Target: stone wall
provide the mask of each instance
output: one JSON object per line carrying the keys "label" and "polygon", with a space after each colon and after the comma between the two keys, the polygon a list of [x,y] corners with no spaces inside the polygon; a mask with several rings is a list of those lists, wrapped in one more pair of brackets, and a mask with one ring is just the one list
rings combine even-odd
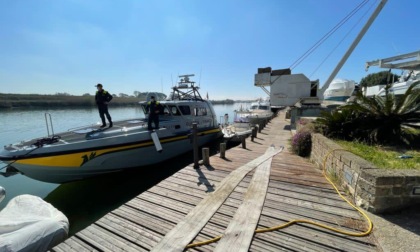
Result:
{"label": "stone wall", "polygon": [[320,169],[323,169],[325,160],[325,167],[329,177],[333,179],[335,183],[339,184],[352,195],[356,194],[356,201],[357,205],[374,213],[380,213],[396,211],[415,204],[420,204],[420,170],[394,170],[380,169],[360,157],[342,149],[339,145],[320,134],[312,134],[312,150],[310,158]]}

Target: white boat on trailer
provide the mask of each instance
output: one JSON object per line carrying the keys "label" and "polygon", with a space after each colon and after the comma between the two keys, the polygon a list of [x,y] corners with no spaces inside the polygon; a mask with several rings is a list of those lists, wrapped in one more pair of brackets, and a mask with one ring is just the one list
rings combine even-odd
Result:
{"label": "white boat on trailer", "polygon": [[[204,145],[222,136],[214,109],[209,101],[202,99],[195,82],[188,80],[192,75],[182,75],[179,83],[172,88],[171,100],[159,101],[163,108],[160,117],[160,129],[152,131],[147,130],[147,124],[146,101],[139,104],[144,110],[146,117],[114,122],[114,127],[102,129],[92,126],[82,127],[57,134],[53,132],[51,117],[47,126],[48,136],[18,143],[6,145],[0,152],[0,160],[13,167],[26,176],[42,181],[54,183],[62,183],[119,171],[131,168],[140,168],[167,160],[192,150],[191,137],[191,127],[193,123],[197,123],[198,137],[198,145]],[[50,134],[49,123],[51,127],[52,134]],[[151,135],[155,135],[155,143]]]}

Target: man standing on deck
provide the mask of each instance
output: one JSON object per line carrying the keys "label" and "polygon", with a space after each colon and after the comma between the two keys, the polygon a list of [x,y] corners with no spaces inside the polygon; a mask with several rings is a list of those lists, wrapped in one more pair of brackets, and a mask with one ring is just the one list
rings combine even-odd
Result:
{"label": "man standing on deck", "polygon": [[112,95],[108,92],[104,90],[102,84],[98,83],[95,87],[97,87],[97,91],[95,96],[95,100],[98,107],[100,117],[102,121],[102,125],[101,128],[102,128],[106,127],[105,114],[107,118],[109,123],[109,125],[110,129],[113,125],[111,117],[108,111],[108,103],[113,99]]}
{"label": "man standing on deck", "polygon": [[161,106],[159,102],[155,100],[155,96],[151,96],[151,98],[149,102],[147,103],[146,110],[147,108],[149,113],[148,122],[148,130],[152,130],[153,129],[151,124],[154,123],[155,127],[155,129],[159,129],[159,116],[161,108]]}

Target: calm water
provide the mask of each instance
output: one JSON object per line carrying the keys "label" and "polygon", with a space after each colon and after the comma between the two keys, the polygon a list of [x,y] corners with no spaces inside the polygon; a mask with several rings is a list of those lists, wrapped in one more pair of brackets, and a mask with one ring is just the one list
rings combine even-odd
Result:
{"label": "calm water", "polygon": [[[0,204],[0,210],[14,197],[23,194],[29,194],[39,196],[56,207],[68,217],[70,222],[70,234],[77,232],[104,215],[152,186],[181,168],[192,162],[192,155],[189,153],[170,161],[149,167],[91,179],[63,184],[54,184],[37,181],[19,174],[8,177],[0,176],[0,185],[6,189],[6,197]],[[44,113],[51,113],[55,133],[62,132],[72,128],[86,125],[99,124],[100,120],[96,109],[62,109],[58,110],[8,110],[0,111],[1,118],[0,123],[0,146],[47,135]],[[132,118],[140,118],[145,116],[140,108],[111,108],[110,113],[114,121]],[[219,122],[225,113],[229,113],[229,120],[233,120],[233,111],[241,106],[249,108],[249,104],[218,105],[214,106]],[[217,147],[216,144],[210,147],[215,151]],[[0,162],[0,169],[4,167],[4,163]]]}

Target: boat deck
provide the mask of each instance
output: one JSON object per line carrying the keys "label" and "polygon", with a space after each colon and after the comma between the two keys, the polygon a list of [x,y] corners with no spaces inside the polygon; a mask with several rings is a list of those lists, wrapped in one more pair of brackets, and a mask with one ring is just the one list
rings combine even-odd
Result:
{"label": "boat deck", "polygon": [[[182,169],[101,218],[97,221],[52,249],[54,251],[151,251],[183,251],[186,243],[203,241],[225,234],[220,241],[186,250],[190,251],[352,251],[376,251],[380,250],[372,236],[362,237],[351,237],[306,224],[297,224],[275,231],[252,234],[255,228],[265,228],[284,224],[291,220],[298,219],[310,220],[344,230],[359,232],[366,230],[366,225],[359,214],[340,198],[318,169],[306,159],[296,156],[288,151],[288,140],[291,136],[283,113],[271,121],[253,142],[248,141],[246,150],[238,146],[227,151],[225,159],[214,156],[210,157],[210,165],[195,169],[192,164]],[[286,146],[281,152],[271,157],[267,156],[272,144]],[[239,182],[238,186],[234,186],[233,180]],[[226,189],[231,185],[233,192]],[[221,195],[226,194],[226,201]],[[248,174],[246,169],[252,170]]]}
{"label": "boat deck", "polygon": [[[124,129],[128,129],[134,127],[144,127],[143,131],[147,131],[147,120],[143,119],[131,119],[129,120],[125,120],[114,122],[112,128],[106,127],[100,129],[100,125],[89,125],[76,128],[70,129],[64,132],[56,133],[55,136],[59,136],[59,142],[72,143],[82,141],[87,139],[86,136],[90,133],[97,133],[114,131],[121,131]],[[30,146],[40,139],[32,139],[28,140],[22,141],[13,145],[5,146],[6,150],[12,150],[18,148],[22,148],[26,146]],[[168,120],[163,119],[160,123],[163,123]]]}

